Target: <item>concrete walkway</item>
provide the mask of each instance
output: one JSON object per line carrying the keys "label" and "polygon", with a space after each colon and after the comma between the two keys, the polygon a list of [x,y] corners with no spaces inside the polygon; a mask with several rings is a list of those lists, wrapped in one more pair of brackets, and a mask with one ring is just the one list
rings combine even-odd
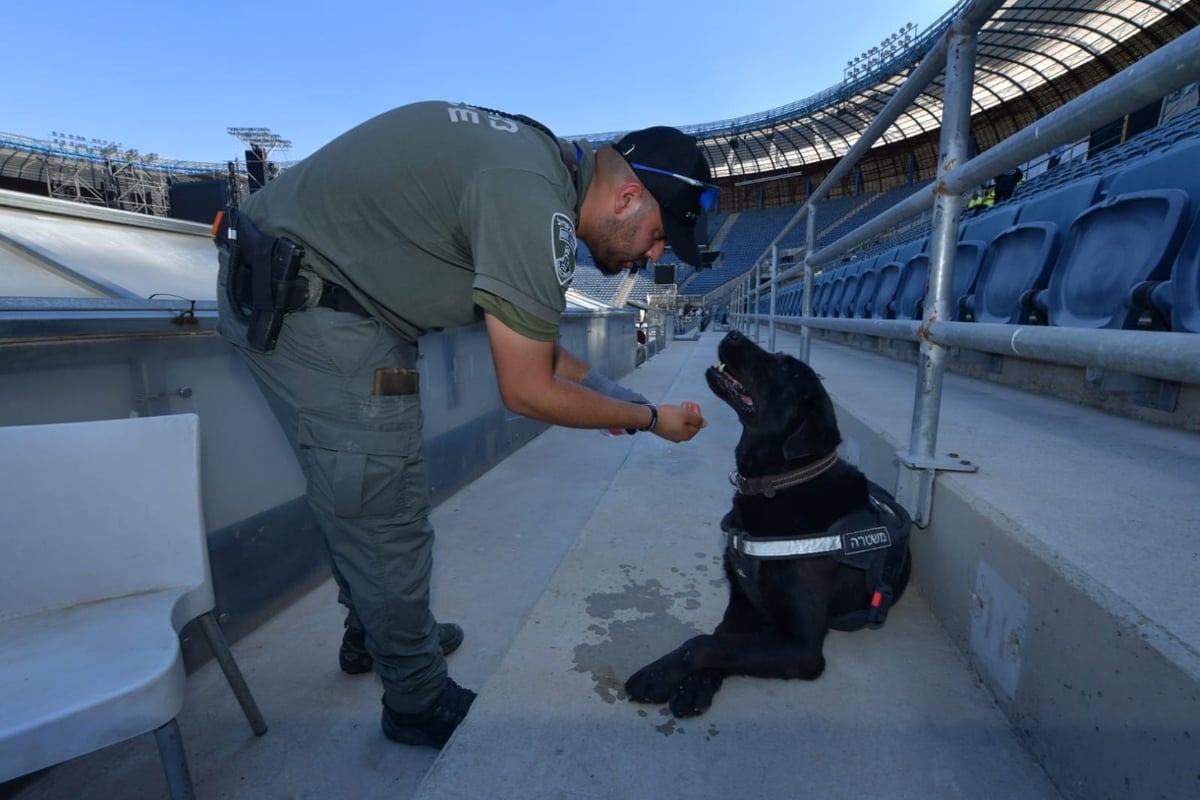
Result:
{"label": "concrete walkway", "polygon": [[[629,703],[620,688],[628,674],[698,631],[712,630],[726,603],[718,522],[728,505],[737,418],[709,393],[702,377],[721,335],[709,332],[695,342],[674,342],[625,381],[658,402],[696,400],[706,412],[710,427],[690,443],[674,445],[652,436],[610,437],[591,431],[551,429],[435,509],[438,536],[434,606],[440,619],[461,621],[468,638],[449,663],[455,679],[481,691],[470,716],[443,753],[388,744],[378,730],[380,686],[372,675],[350,678],[336,668],[342,621],[332,584],[326,584],[235,645],[234,651],[272,729],[262,738],[253,738],[218,670],[210,663],[190,677],[181,726],[199,798],[423,798],[709,798],[726,797],[1059,798],[921,598],[919,578],[882,630],[829,636],[827,674],[815,683],[730,679],[706,716],[676,721],[663,708]],[[166,797],[153,739],[144,737],[58,767],[9,794],[22,800]]]}

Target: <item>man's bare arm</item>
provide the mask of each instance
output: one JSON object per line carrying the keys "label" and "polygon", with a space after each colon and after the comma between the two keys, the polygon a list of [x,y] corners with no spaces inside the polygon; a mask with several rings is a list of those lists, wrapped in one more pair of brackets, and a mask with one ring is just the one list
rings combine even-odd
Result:
{"label": "man's bare arm", "polygon": [[[582,365],[583,376],[588,372],[587,365],[572,356],[564,360],[561,354],[566,352],[553,343],[531,339],[513,330],[489,312],[484,317],[494,361],[500,393],[505,406],[516,413],[552,424],[580,428],[645,428],[651,421],[651,411],[648,406],[613,399],[585,388],[572,379]],[[658,406],[658,421],[653,431],[669,441],[685,441],[693,437],[706,423],[700,415],[676,405]],[[564,370],[564,375],[557,374],[559,368]]]}

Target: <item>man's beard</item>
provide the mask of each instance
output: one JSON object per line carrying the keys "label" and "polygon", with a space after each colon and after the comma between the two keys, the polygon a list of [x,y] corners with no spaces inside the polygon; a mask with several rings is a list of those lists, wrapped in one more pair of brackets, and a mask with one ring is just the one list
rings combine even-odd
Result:
{"label": "man's beard", "polygon": [[[614,264],[595,259],[594,253],[593,256],[597,267],[601,273],[607,276],[612,276],[622,273],[625,269],[623,263]],[[646,266],[646,260],[634,262],[630,272],[636,271]]]}
{"label": "man's beard", "polygon": [[637,235],[639,226],[644,218],[644,211],[628,220],[609,219],[605,223],[595,243],[587,243],[597,267],[603,274],[611,276],[621,273],[627,264],[632,264],[634,269],[640,269],[647,264],[643,253],[632,254],[634,240]]}

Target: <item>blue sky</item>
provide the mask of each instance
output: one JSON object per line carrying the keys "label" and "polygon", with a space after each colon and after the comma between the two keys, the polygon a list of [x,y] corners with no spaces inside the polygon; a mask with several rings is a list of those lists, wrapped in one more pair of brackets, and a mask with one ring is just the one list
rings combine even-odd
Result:
{"label": "blue sky", "polygon": [[7,80],[0,107],[0,132],[47,139],[53,131],[106,140],[175,160],[224,161],[241,156],[242,144],[227,132],[228,126],[265,127],[294,144],[289,153],[275,152],[280,161],[304,157],[347,128],[390,108],[423,98],[462,101],[533,116],[563,135],[625,130],[659,124],[686,125],[748,115],[801,99],[841,82],[846,62],[909,22],[923,30],[954,5],[954,0],[700,0],[687,3],[650,1],[591,4],[514,0],[262,1],[131,0],[34,2],[23,0],[4,10],[0,65]]}

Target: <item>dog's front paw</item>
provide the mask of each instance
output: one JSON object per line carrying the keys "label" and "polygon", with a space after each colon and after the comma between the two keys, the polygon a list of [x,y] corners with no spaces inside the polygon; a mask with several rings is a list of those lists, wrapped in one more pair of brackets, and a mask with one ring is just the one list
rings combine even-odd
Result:
{"label": "dog's front paw", "polygon": [[625,690],[629,699],[640,703],[666,703],[687,675],[681,659],[676,653],[671,653],[640,669],[625,682]]}
{"label": "dog's front paw", "polygon": [[688,717],[700,715],[711,706],[713,699],[723,682],[724,674],[717,669],[706,669],[687,675],[670,698],[670,709],[675,717]]}

